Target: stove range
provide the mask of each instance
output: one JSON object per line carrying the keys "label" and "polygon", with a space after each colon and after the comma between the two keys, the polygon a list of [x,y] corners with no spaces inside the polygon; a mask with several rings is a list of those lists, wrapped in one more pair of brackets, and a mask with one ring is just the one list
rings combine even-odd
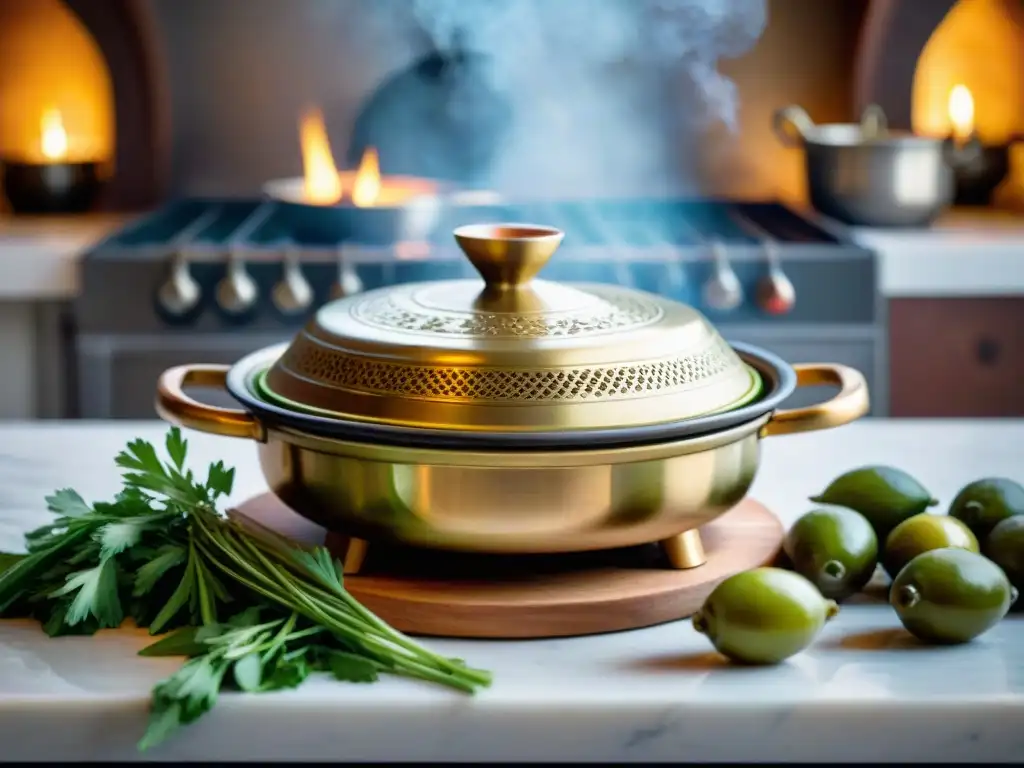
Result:
{"label": "stove range", "polygon": [[[778,203],[680,199],[580,200],[446,206],[430,243],[388,242],[371,237],[330,243],[306,237],[293,211],[264,200],[185,199],[148,214],[96,245],[81,262],[81,294],[74,307],[77,415],[86,418],[152,418],[154,383],[164,368],[183,363],[229,363],[262,346],[287,340],[332,296],[396,283],[475,276],[450,234],[457,225],[482,222],[526,222],[555,226],[566,232],[565,242],[540,277],[553,280],[619,283],[667,296],[697,306],[729,339],[760,345],[793,362],[823,359],[850,364],[864,372],[873,388],[874,414],[885,413],[885,326],[875,256],[838,230],[809,219]],[[782,315],[768,312],[758,306],[756,285],[774,260],[795,287],[796,304]],[[740,302],[729,310],[710,304],[705,287],[717,268],[733,271],[743,292]],[[212,393],[209,401],[228,404],[226,398]]]}

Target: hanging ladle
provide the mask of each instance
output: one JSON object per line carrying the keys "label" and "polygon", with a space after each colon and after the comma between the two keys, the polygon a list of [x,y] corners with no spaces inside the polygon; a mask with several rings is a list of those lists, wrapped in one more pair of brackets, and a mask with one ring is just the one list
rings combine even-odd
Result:
{"label": "hanging ladle", "polygon": [[281,279],[274,287],[272,294],[272,300],[276,309],[283,314],[288,315],[300,314],[310,307],[313,301],[313,291],[308,281],[303,275],[297,249],[293,243],[285,243],[284,248]]}
{"label": "hanging ladle", "polygon": [[208,227],[220,216],[221,208],[216,207],[209,210],[176,235],[169,245],[171,250],[170,269],[167,277],[158,290],[157,301],[161,309],[168,315],[175,317],[183,317],[197,307],[201,298],[201,289],[191,272],[188,250],[191,241]]}
{"label": "hanging ladle", "polygon": [[733,212],[732,218],[737,225],[760,242],[765,258],[766,270],[757,283],[756,292],[756,303],[766,314],[779,315],[787,314],[795,305],[796,297],[795,288],[783,269],[779,257],[777,243],[767,231],[750,219]]}
{"label": "hanging ladle", "polygon": [[726,255],[724,245],[714,240],[710,246],[713,263],[712,274],[702,287],[703,299],[710,308],[720,311],[729,311],[738,307],[743,300],[743,288],[735,272],[730,265]]}
{"label": "hanging ladle", "polygon": [[363,283],[356,271],[344,256],[344,246],[339,246],[337,250],[337,266],[338,270],[337,277],[331,289],[331,299],[338,299],[357,294],[364,289]]}
{"label": "hanging ladle", "polygon": [[254,307],[258,299],[258,288],[256,282],[249,273],[239,251],[239,246],[232,245],[229,249],[225,275],[217,286],[216,293],[217,303],[223,311],[230,315],[242,315]]}
{"label": "hanging ladle", "polygon": [[795,288],[783,270],[780,263],[776,244],[771,240],[765,240],[763,246],[768,269],[758,282],[756,292],[758,305],[765,313],[773,315],[780,315],[787,314],[794,307],[796,299]]}
{"label": "hanging ladle", "polygon": [[246,267],[242,252],[250,243],[250,238],[268,221],[274,210],[274,205],[263,204],[247,217],[233,234],[227,245],[227,260],[225,274],[217,285],[216,292],[217,303],[223,312],[232,316],[242,316],[253,310],[259,298],[259,290],[256,282]]}

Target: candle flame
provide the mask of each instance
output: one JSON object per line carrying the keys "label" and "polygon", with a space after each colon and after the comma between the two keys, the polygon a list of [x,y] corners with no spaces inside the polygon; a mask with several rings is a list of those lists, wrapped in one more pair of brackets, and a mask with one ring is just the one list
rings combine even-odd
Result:
{"label": "candle flame", "polygon": [[352,202],[357,207],[372,207],[377,201],[381,192],[381,179],[378,154],[375,148],[369,146],[363,154],[357,171],[352,192]]}
{"label": "candle flame", "polygon": [[68,136],[64,126],[61,113],[55,108],[45,110],[40,121],[41,141],[41,151],[46,160],[59,161],[65,159],[68,153]]}
{"label": "candle flame", "polygon": [[340,176],[335,165],[322,113],[318,108],[311,108],[304,113],[300,122],[300,142],[304,172],[304,186],[305,196],[308,202],[321,205],[332,205],[340,200],[343,190]]}
{"label": "candle flame", "polygon": [[959,84],[951,88],[948,104],[948,113],[954,135],[957,139],[964,140],[970,137],[974,129],[974,100],[970,91],[965,85]]}

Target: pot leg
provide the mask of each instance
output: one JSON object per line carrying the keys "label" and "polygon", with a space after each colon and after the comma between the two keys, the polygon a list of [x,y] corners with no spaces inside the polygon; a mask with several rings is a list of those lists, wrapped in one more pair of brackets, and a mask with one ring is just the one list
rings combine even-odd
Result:
{"label": "pot leg", "polygon": [[368,543],[364,540],[332,532],[328,532],[325,541],[325,546],[334,558],[342,562],[344,575],[356,575],[361,571],[367,553]]}
{"label": "pot leg", "polygon": [[660,545],[665,553],[672,567],[676,569],[688,569],[697,567],[706,563],[706,556],[698,529],[692,529],[660,542]]}
{"label": "pot leg", "polygon": [[343,573],[346,575],[354,575],[359,573],[363,566],[367,554],[368,544],[366,540],[352,537],[348,539],[342,559],[343,565]]}

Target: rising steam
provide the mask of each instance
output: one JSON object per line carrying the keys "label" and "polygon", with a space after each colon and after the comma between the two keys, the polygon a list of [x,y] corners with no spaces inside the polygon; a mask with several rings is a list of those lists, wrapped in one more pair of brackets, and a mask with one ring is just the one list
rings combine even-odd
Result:
{"label": "rising steam", "polygon": [[[541,185],[551,194],[652,189],[652,185],[678,187],[686,175],[679,149],[712,120],[735,127],[738,107],[735,85],[718,71],[719,59],[741,56],[758,40],[766,23],[766,0],[393,0],[390,11],[410,14],[441,52],[458,46],[490,55],[492,85],[510,101],[516,119],[494,175],[495,185],[512,192],[535,193]],[[473,110],[469,98],[456,108]]]}

